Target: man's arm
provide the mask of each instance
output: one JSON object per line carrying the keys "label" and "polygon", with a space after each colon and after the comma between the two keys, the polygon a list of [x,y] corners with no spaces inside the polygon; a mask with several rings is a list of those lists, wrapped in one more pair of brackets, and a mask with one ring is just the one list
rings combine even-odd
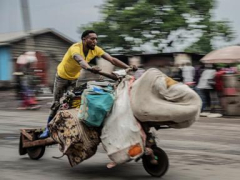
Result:
{"label": "man's arm", "polygon": [[78,54],[76,54],[76,56],[75,54],[73,58],[79,63],[79,65],[84,69],[91,69],[91,67],[83,58],[83,57]]}
{"label": "man's arm", "polygon": [[118,59],[113,57],[107,53],[104,53],[102,56],[102,58],[106,59],[108,61],[114,65],[118,67],[126,69],[127,68],[129,68],[129,66]]}
{"label": "man's arm", "polygon": [[82,68],[86,70],[90,70],[91,72],[96,73],[100,71],[101,71],[101,69],[97,67],[91,67],[83,58],[83,57],[77,54],[72,57],[79,63]]}

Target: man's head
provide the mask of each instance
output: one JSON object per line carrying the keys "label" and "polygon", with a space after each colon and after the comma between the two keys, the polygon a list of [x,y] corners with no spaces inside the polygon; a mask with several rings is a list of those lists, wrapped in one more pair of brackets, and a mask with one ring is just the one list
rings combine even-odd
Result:
{"label": "man's head", "polygon": [[83,45],[89,49],[94,50],[95,46],[97,43],[97,37],[96,33],[92,30],[87,30],[83,32],[81,37],[83,44]]}

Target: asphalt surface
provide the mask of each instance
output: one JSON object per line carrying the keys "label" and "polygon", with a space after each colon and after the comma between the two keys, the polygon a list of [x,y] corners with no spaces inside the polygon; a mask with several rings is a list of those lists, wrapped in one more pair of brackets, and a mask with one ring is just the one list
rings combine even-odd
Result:
{"label": "asphalt surface", "polygon": [[[35,161],[30,159],[27,155],[21,156],[18,153],[19,133],[21,128],[35,128],[44,127],[48,114],[48,110],[52,99],[46,98],[38,102],[43,106],[38,110],[16,110],[18,103],[14,96],[14,92],[10,91],[0,92],[0,155],[0,180],[40,180],[44,179],[48,180],[59,179],[59,180],[86,179],[157,179],[150,176],[144,169],[141,162],[130,162],[116,167],[112,169],[107,169],[106,164],[110,162],[106,154],[100,145],[96,155],[73,168],[71,168],[66,157],[59,159],[52,158],[52,156],[62,156],[56,145],[48,147],[43,157],[39,160]],[[240,178],[240,119],[239,117],[228,117],[224,118],[201,118],[189,128],[183,129],[166,129],[157,131],[153,130],[153,132],[157,138],[158,146],[162,148],[168,154],[170,165],[168,172],[160,179],[167,180],[239,180]]]}

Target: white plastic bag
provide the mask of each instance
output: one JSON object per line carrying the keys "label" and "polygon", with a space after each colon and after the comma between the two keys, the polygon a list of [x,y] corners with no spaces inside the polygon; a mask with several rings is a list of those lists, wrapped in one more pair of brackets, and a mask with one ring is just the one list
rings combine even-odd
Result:
{"label": "white plastic bag", "polygon": [[144,151],[143,144],[143,140],[141,137],[141,127],[138,123],[134,116],[130,105],[129,90],[128,86],[130,77],[126,77],[117,87],[115,98],[116,97],[111,114],[106,119],[102,131],[101,140],[104,148],[107,152],[109,158],[117,164],[123,163],[129,160],[134,159],[140,156]]}

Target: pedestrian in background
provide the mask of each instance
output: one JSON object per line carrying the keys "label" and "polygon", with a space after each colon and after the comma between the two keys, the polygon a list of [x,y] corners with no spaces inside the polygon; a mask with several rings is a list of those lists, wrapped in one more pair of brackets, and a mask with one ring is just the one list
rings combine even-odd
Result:
{"label": "pedestrian in background", "polygon": [[213,98],[211,98],[211,97],[215,90],[214,89],[215,83],[215,79],[214,81],[216,70],[212,68],[212,65],[205,65],[205,68],[202,73],[198,83],[197,86],[197,87],[199,90],[199,94],[201,98],[203,103],[202,107],[202,111],[209,110],[211,110],[211,106],[213,105]]}

